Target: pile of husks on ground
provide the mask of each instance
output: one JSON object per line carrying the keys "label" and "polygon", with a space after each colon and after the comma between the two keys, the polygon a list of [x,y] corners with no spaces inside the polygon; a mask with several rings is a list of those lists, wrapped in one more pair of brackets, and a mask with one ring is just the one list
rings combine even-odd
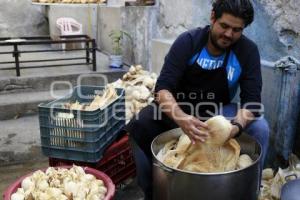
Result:
{"label": "pile of husks on ground", "polygon": [[273,169],[269,168],[263,170],[262,177],[262,181],[259,200],[279,200],[280,198],[281,190],[282,186],[290,180],[297,178],[295,177],[300,177],[300,161],[299,159],[296,155],[292,154],[289,157],[289,167],[288,167],[284,169],[279,168],[277,172],[275,173]]}

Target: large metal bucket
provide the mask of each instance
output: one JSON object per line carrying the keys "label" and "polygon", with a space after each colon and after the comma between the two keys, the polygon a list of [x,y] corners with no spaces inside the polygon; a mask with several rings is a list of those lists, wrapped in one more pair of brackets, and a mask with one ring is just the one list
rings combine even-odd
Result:
{"label": "large metal bucket", "polygon": [[174,138],[178,138],[182,133],[182,129],[178,128],[163,133],[156,137],[151,144],[151,148],[153,156],[153,199],[158,200],[257,200],[259,192],[260,176],[259,172],[260,168],[261,147],[259,143],[249,135],[244,134],[237,139],[241,147],[241,153],[247,153],[255,162],[250,166],[244,169],[221,173],[194,173],[171,168],[165,165],[158,160],[156,156],[159,151],[164,145],[168,141]]}

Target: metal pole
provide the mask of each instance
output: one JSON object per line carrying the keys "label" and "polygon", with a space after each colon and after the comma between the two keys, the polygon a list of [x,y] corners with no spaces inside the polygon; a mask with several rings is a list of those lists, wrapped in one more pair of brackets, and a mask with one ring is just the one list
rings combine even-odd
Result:
{"label": "metal pole", "polygon": [[15,57],[15,62],[16,70],[16,74],[19,78],[20,74],[20,67],[19,63],[20,65],[19,60],[19,55],[18,48],[17,44],[14,44],[14,48],[13,57]]}
{"label": "metal pole", "polygon": [[89,42],[86,42],[85,49],[86,47],[86,63],[89,64],[90,62],[89,49]]}
{"label": "metal pole", "polygon": [[98,70],[95,68],[97,67],[96,64],[96,43],[94,38],[92,41],[92,59],[93,71],[94,71]]}

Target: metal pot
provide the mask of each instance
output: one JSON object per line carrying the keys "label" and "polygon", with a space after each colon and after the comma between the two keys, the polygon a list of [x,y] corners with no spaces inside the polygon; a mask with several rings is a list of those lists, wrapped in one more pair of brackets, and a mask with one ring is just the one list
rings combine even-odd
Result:
{"label": "metal pot", "polygon": [[296,180],[291,180],[284,184],[281,190],[281,200],[300,200],[300,179],[294,179]]}
{"label": "metal pot", "polygon": [[246,153],[255,161],[252,165],[244,169],[220,173],[195,173],[171,168],[165,165],[157,159],[156,155],[166,142],[170,141],[171,139],[178,138],[182,133],[182,129],[178,128],[163,133],[156,137],[152,142],[151,147],[153,158],[153,199],[158,200],[239,200],[257,200],[259,192],[260,174],[260,167],[261,147],[259,143],[249,135],[244,134],[240,137],[237,140],[241,146],[241,153]]}

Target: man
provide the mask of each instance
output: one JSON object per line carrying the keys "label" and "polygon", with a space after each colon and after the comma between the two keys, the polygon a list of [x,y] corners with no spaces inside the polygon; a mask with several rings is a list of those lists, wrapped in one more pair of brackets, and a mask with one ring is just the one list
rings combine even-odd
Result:
{"label": "man", "polygon": [[[259,53],[256,44],[242,34],[245,27],[252,23],[254,14],[253,8],[249,0],[215,0],[210,19],[211,24],[203,29],[199,28],[188,31],[180,35],[173,44],[167,55],[155,88],[156,98],[154,103],[145,108],[128,124],[127,129],[136,144],[136,160],[139,183],[144,190],[146,199],[152,199],[151,158],[151,143],[155,136],[165,131],[179,127],[188,135],[193,142],[205,142],[209,132],[204,121],[210,117],[218,113],[232,119],[232,125],[231,137],[237,137],[243,131],[256,138],[263,148],[262,162],[264,161],[268,145],[269,129],[266,121],[260,116],[262,83]],[[238,86],[240,89],[241,107],[236,106],[230,103],[236,93]]]}

